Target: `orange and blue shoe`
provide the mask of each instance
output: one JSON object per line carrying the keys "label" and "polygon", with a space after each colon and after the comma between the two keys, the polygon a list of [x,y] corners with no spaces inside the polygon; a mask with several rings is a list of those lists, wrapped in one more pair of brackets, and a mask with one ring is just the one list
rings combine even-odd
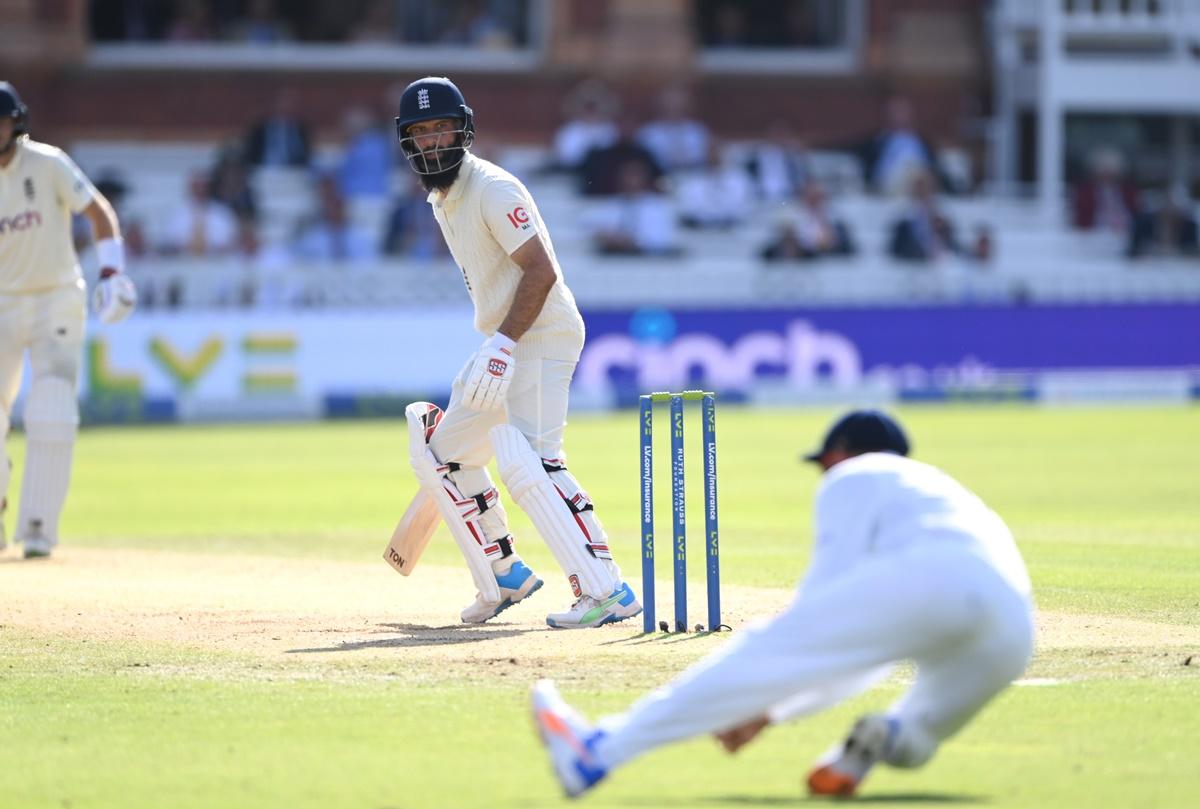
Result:
{"label": "orange and blue shoe", "polygon": [[847,798],[853,796],[859,785],[873,766],[887,756],[893,744],[899,728],[898,720],[880,715],[868,715],[859,719],[844,742],[827,753],[810,773],[807,780],[808,791],[813,795]]}
{"label": "orange and blue shoe", "polygon": [[548,751],[555,774],[568,797],[578,797],[597,784],[608,774],[608,770],[597,758],[594,751],[595,745],[604,735],[602,731],[597,730],[563,700],[551,680],[539,680],[533,685],[531,699],[534,721],[543,743]]}

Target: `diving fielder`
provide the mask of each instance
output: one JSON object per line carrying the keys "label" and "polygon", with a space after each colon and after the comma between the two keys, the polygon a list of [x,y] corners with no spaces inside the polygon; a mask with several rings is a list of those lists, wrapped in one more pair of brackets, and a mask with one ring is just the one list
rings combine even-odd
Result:
{"label": "diving fielder", "polygon": [[396,125],[401,149],[426,188],[430,205],[475,305],[475,328],[487,338],[455,378],[446,412],[427,402],[408,407],[411,463],[425,496],[432,499],[464,557],[478,591],[475,601],[460,613],[463,623],[483,623],[538,589],[543,583],[518,556],[502,503],[486,467],[493,455],[511,497],[524,509],[564,571],[576,599],[568,611],[547,615],[547,624],[558,629],[593,627],[633,617],[642,611],[633,591],[622,579],[588,495],[568,470],[562,446],[568,406],[568,388],[584,342],[584,324],[564,280],[549,235],[529,191],[513,175],[469,152],[475,136],[474,115],[458,88],[446,78],[426,77],[410,84],[402,95]]}
{"label": "diving fielder", "polygon": [[1008,528],[979,498],[937,468],[906,458],[910,446],[898,423],[879,411],[854,411],[832,426],[821,449],[805,457],[826,471],[815,502],[815,540],[810,567],[792,604],[780,615],[749,630],[663,688],[638,701],[628,712],[593,727],[563,701],[550,681],[542,680],[533,689],[534,717],[561,784],[570,796],[582,795],[615,768],[659,746],[712,732],[733,753],[770,724],[809,714],[857,694],[884,678],[895,661],[910,660],[916,664],[916,681],[887,712],[862,716],[844,741],[821,758],[808,777],[808,789],[815,795],[850,796],[875,763],[908,768],[921,766],[933,756],[941,742],[955,733],[1025,670],[1032,652],[1033,626],[1029,576]]}
{"label": "diving fielder", "polygon": [[20,507],[14,535],[26,558],[47,557],[58,542],[59,517],[67,495],[74,442],[79,419],[76,392],[78,369],[84,339],[86,288],[72,243],[71,214],[80,213],[90,220],[101,271],[93,302],[100,319],[110,323],[125,319],[137,303],[133,283],[123,274],[124,254],[117,218],[110,204],[63,151],[28,138],[28,110],[11,84],[0,80],[0,548],[4,545],[3,517],[12,467],[4,447],[14,402],[21,382],[24,356],[29,355],[31,379],[24,406],[23,419],[27,440]]}

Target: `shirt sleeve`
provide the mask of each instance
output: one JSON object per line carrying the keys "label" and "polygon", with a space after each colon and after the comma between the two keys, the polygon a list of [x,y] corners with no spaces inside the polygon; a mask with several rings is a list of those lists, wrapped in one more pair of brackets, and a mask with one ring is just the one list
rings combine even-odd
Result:
{"label": "shirt sleeve", "polygon": [[493,236],[509,256],[538,232],[538,226],[532,215],[533,208],[528,193],[517,184],[507,180],[497,180],[490,183],[484,190],[481,197],[481,213],[484,221]]}
{"label": "shirt sleeve", "polygon": [[74,213],[81,213],[99,194],[93,185],[70,157],[59,150],[50,162],[52,182],[58,198]]}
{"label": "shirt sleeve", "polygon": [[833,473],[823,481],[818,491],[814,511],[814,541],[810,564],[800,589],[801,594],[818,589],[848,572],[870,551],[878,514],[878,497],[875,477],[852,472],[844,475]]}

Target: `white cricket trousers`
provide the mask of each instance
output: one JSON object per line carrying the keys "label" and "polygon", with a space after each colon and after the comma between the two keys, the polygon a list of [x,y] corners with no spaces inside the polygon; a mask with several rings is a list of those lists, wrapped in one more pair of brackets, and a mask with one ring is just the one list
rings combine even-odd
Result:
{"label": "white cricket trousers", "polygon": [[739,634],[720,651],[693,666],[673,682],[643,698],[626,713],[600,723],[609,735],[598,742],[595,752],[604,765],[614,767],[659,746],[699,735],[725,731],[790,703],[789,717],[814,712],[862,691],[886,674],[888,663],[912,659],[918,668],[915,684],[890,708],[889,715],[900,720],[899,740],[911,739],[913,750],[897,750],[888,762],[902,766],[918,766],[932,755],[938,743],[954,733],[1025,670],[1033,649],[1032,604],[981,557],[957,547],[931,545],[875,557],[843,576],[800,594],[784,612]]}
{"label": "white cricket trousers", "polygon": [[[4,441],[11,426],[12,409],[21,383],[25,351],[29,351],[31,382],[26,399],[27,462],[40,452],[50,464],[50,482],[45,519],[55,524],[64,497],[76,420],[74,401],[80,358],[85,335],[86,311],[86,294],[83,280],[75,284],[42,292],[0,295],[0,499],[6,496],[11,472]],[[42,476],[39,472],[34,490],[25,495],[41,501]],[[31,412],[30,401],[43,408],[44,412]],[[49,445],[44,440],[47,420],[50,424]]]}
{"label": "white cricket trousers", "polygon": [[478,412],[462,405],[464,382],[475,363],[473,357],[463,368],[454,380],[450,400],[442,419],[430,442],[430,448],[441,462],[456,462],[466,467],[483,467],[491,460],[493,451],[488,434],[491,428],[507,421],[523,433],[539,456],[546,458],[560,458],[568,409],[569,389],[575,366],[575,362],[543,359],[524,359],[517,361],[506,399],[507,411]]}

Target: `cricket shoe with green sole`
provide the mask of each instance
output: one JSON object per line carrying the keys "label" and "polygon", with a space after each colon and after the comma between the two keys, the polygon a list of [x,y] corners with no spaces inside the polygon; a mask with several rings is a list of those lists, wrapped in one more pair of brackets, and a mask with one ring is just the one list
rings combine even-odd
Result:
{"label": "cricket shoe with green sole", "polygon": [[643,610],[631,587],[623,581],[607,598],[597,599],[589,595],[584,595],[576,601],[568,612],[549,614],[546,620],[549,627],[569,629],[596,627],[628,619],[640,614]]}

